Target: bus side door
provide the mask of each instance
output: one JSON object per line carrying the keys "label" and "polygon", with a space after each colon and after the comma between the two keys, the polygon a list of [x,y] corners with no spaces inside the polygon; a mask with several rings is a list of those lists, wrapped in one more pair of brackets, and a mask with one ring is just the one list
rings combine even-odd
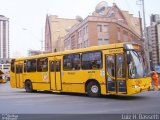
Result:
{"label": "bus side door", "polygon": [[51,60],[50,63],[50,75],[51,89],[56,91],[60,91],[61,89],[61,60],[59,59],[55,59],[57,60]]}
{"label": "bus side door", "polygon": [[107,93],[114,94],[116,94],[116,84],[115,69],[115,55],[113,54],[109,54],[111,55],[107,55],[105,56],[106,62],[105,66],[106,68],[106,89]]}
{"label": "bus side door", "polygon": [[125,61],[123,53],[120,53],[116,54],[112,54],[106,55],[105,60],[106,58],[106,77],[107,89],[107,93],[114,94],[125,94],[126,92],[126,74]]}
{"label": "bus side door", "polygon": [[23,70],[23,64],[17,64],[16,67],[16,87],[19,88],[23,88],[23,74],[22,76]]}

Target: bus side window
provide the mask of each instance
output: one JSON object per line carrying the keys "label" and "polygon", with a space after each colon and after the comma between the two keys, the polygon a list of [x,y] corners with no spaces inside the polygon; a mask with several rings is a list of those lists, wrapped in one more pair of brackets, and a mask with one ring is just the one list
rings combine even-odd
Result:
{"label": "bus side window", "polygon": [[63,69],[66,70],[80,70],[80,54],[71,54],[69,55],[65,55],[63,58]]}
{"label": "bus side window", "polygon": [[19,65],[19,73],[23,73],[23,65]]}
{"label": "bus side window", "polygon": [[125,70],[124,58],[123,54],[118,54],[116,57],[116,69],[117,67],[116,72],[118,78],[124,78],[125,76],[124,72],[125,73],[124,69]]}
{"label": "bus side window", "polygon": [[107,69],[108,73],[112,76],[115,77],[115,56],[108,56],[107,59]]}
{"label": "bus side window", "polygon": [[47,72],[48,70],[48,58],[39,58],[41,59],[37,59],[37,71],[40,72]]}
{"label": "bus side window", "polygon": [[56,69],[56,72],[59,72],[60,70],[60,61],[56,61],[56,67],[55,65]]}
{"label": "bus side window", "polygon": [[51,61],[50,64],[50,71],[53,72],[54,72],[55,66],[54,68],[55,64],[54,66],[54,61]]}
{"label": "bus side window", "polygon": [[96,52],[91,52],[83,53],[82,56],[82,69],[87,69],[85,70],[90,69],[98,69],[102,68],[102,55],[100,51],[94,51]]}
{"label": "bus side window", "polygon": [[15,65],[13,61],[11,63],[11,70],[14,74],[15,70]]}
{"label": "bus side window", "polygon": [[27,64],[26,63],[28,62],[24,61],[24,72],[28,71],[27,70]]}
{"label": "bus side window", "polygon": [[27,72],[36,72],[36,59],[32,59],[34,60],[28,60],[27,63]]}
{"label": "bus side window", "polygon": [[20,73],[19,72],[19,65],[16,65],[16,74]]}

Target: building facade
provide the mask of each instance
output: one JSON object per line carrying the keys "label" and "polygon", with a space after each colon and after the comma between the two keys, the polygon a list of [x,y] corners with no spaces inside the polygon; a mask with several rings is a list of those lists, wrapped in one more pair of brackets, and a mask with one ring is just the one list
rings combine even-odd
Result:
{"label": "building facade", "polygon": [[0,15],[0,63],[5,63],[9,62],[9,18],[4,17],[6,16]]}
{"label": "building facade", "polygon": [[148,37],[147,35],[149,42],[149,48],[150,62],[151,70],[154,70],[155,66],[156,66],[160,65],[160,15],[156,14],[152,14],[150,18],[150,26],[147,27],[147,33]]}
{"label": "building facade", "polygon": [[141,44],[141,42],[140,23],[139,18],[133,17],[133,15],[128,13],[129,12],[120,10],[116,4],[112,4],[114,5],[112,7],[108,7],[104,9],[103,15],[96,12],[96,11],[90,16],[89,16],[80,23],[74,26],[70,29],[68,33],[64,38],[64,50],[75,49],[80,48],[84,48],[86,47],[100,45],[113,43],[128,42],[133,42]]}
{"label": "building facade", "polygon": [[64,45],[63,40],[64,42],[64,36],[67,34],[68,30],[69,29],[74,25],[78,23],[80,23],[75,19],[71,19],[59,18],[59,17],[55,15],[52,15],[48,16],[48,14],[46,18],[45,31],[45,52],[49,52],[60,51],[64,50]]}

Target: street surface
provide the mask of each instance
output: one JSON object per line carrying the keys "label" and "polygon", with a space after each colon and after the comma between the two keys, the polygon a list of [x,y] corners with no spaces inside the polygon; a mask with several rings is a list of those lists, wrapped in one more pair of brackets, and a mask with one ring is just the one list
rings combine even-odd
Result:
{"label": "street surface", "polygon": [[91,98],[81,94],[57,94],[50,92],[48,92],[26,93],[24,89],[18,89],[12,88],[10,87],[10,83],[9,82],[4,84],[0,84],[0,113],[25,114],[116,114],[131,113],[129,114],[140,113],[160,113],[160,91],[152,91],[140,93],[132,96],[103,96],[99,98]]}

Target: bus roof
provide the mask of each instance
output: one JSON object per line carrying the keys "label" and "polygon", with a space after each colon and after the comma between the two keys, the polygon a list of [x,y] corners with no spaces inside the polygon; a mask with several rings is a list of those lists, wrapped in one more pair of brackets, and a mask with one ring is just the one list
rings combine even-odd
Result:
{"label": "bus roof", "polygon": [[135,43],[114,43],[116,44],[111,44],[105,45],[95,46],[84,48],[79,49],[67,50],[59,52],[49,53],[37,55],[25,57],[20,58],[16,58],[15,61],[19,61],[27,59],[41,58],[50,56],[54,56],[68,54],[76,53],[81,52],[85,52],[95,50],[93,51],[99,50],[118,48],[122,48],[125,46],[123,45],[130,44],[134,44],[139,45]]}

